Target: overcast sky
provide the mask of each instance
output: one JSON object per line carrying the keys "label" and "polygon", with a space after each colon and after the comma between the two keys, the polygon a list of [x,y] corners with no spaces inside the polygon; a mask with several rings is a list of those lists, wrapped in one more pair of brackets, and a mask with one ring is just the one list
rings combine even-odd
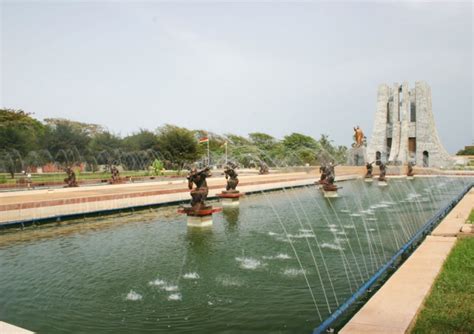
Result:
{"label": "overcast sky", "polygon": [[219,133],[231,132],[243,135],[256,131],[265,132],[280,138],[293,132],[300,132],[317,137],[326,133],[338,144],[350,145],[354,126],[361,125],[370,141],[375,110],[378,84],[408,81],[412,87],[416,80],[426,80],[432,89],[433,112],[440,137],[448,151],[453,152],[473,142],[474,125],[473,110],[473,6],[471,2],[422,3],[416,2],[393,3],[317,2],[175,2],[131,1],[111,2],[7,1],[1,3],[1,68],[0,107],[21,108],[39,118],[61,117],[79,121],[105,125],[115,133],[125,135],[143,128],[154,129],[166,123],[192,128],[200,128]]}

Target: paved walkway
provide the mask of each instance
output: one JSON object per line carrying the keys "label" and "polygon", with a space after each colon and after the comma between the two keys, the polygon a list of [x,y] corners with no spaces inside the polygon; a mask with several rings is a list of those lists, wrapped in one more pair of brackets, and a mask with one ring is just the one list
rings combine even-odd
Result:
{"label": "paved walkway", "polygon": [[398,334],[407,333],[414,324],[416,317],[422,306],[445,260],[454,246],[461,229],[469,214],[474,207],[474,187],[455,207],[409,258],[381,288],[339,332],[344,334],[365,333],[377,333]]}

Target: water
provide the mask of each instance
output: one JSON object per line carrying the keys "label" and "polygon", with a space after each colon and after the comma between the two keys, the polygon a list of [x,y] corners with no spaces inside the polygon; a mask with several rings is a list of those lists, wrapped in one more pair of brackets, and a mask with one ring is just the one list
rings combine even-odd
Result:
{"label": "water", "polygon": [[312,187],[249,196],[241,199],[240,208],[215,214],[212,229],[187,228],[185,216],[175,214],[176,208],[164,208],[119,216],[113,216],[0,234],[0,319],[40,333],[88,332],[119,333],[159,332],[166,333],[269,333],[309,333],[343,302],[389,258],[421,225],[468,183],[460,178],[418,178],[412,181],[389,180],[390,185],[383,188],[360,181],[341,182],[340,198],[325,200],[319,191]]}

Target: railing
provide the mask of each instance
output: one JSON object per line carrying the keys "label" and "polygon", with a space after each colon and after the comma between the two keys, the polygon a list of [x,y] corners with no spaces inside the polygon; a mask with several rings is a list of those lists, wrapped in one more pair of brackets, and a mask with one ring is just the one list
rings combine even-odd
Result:
{"label": "railing", "polygon": [[386,274],[387,274],[389,269],[393,268],[399,259],[409,254],[414,250],[416,242],[419,241],[431,232],[434,228],[469,191],[474,185],[472,182],[471,184],[464,188],[450,203],[440,210],[420,228],[412,238],[398,250],[396,254],[387,262],[368,280],[348,299],[322,323],[313,330],[313,334],[319,334],[333,331],[332,327],[359,298],[367,293],[368,290]]}

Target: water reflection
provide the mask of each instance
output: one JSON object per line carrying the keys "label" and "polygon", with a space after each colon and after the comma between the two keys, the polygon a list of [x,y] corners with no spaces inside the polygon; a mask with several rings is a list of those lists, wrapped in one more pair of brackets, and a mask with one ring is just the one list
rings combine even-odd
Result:
{"label": "water reflection", "polygon": [[215,238],[212,226],[207,227],[188,227],[187,230],[186,239],[189,246],[189,250],[192,250],[196,254],[208,254],[212,252],[212,248],[215,243]]}

